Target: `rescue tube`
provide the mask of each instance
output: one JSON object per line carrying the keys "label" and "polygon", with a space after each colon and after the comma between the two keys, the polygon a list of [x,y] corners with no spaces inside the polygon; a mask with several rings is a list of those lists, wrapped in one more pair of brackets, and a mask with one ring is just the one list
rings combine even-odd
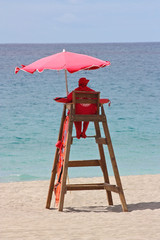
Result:
{"label": "rescue tube", "polygon": [[61,189],[61,185],[63,169],[64,162],[66,150],[66,146],[68,133],[69,120],[69,116],[66,116],[63,126],[62,137],[63,138],[56,143],[56,147],[59,148],[59,154],[57,168],[57,176],[56,183],[54,187],[55,199],[55,203],[56,207],[58,207],[60,196]]}

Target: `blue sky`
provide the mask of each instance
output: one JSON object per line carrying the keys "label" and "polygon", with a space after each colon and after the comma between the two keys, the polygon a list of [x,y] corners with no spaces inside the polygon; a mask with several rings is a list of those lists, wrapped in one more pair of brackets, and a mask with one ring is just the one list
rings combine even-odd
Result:
{"label": "blue sky", "polygon": [[97,0],[29,0],[25,1],[21,0],[0,0],[0,43],[62,43],[109,42],[156,42],[160,41],[160,0]]}

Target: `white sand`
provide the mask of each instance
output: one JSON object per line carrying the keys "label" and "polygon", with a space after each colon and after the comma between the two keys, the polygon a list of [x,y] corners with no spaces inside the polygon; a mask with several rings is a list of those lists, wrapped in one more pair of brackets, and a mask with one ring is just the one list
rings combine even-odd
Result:
{"label": "white sand", "polygon": [[[53,240],[66,239],[74,240],[83,239],[97,240],[101,239],[108,240],[117,239],[126,240],[151,240],[160,239],[160,175],[143,175],[141,176],[133,176],[121,177],[129,212],[122,212],[118,194],[113,193],[114,207],[108,206],[107,207],[106,192],[101,190],[95,191],[79,191],[70,193],[68,192],[65,198],[64,212],[59,212],[53,208],[54,206],[54,200],[52,200],[52,209],[50,210],[45,209],[46,200],[48,192],[49,181],[19,182],[21,183],[0,183],[0,240],[10,239],[14,240],[33,239]],[[77,179],[73,181],[81,182],[88,181],[84,179]],[[89,181],[89,182],[100,180],[94,178]],[[111,183],[114,183],[112,176]]]}

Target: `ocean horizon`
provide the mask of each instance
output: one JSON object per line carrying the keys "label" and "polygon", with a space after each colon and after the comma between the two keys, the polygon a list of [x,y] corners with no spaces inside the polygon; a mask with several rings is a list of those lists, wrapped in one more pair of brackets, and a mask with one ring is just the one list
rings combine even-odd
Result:
{"label": "ocean horizon", "polygon": [[[60,125],[63,104],[52,101],[56,97],[61,97],[66,96],[65,81],[64,71],[57,71],[47,70],[41,73],[36,72],[32,74],[21,71],[15,76],[14,69],[22,64],[27,65],[43,57],[51,55],[65,50],[85,54],[105,60],[110,61],[111,65],[102,69],[91,71],[82,71],[71,74],[67,73],[69,90],[71,91],[78,86],[78,78],[83,77],[90,79],[89,86],[95,90],[101,92],[101,98],[109,98],[111,101],[111,106],[104,105],[111,137],[120,175],[132,175],[155,174],[160,173],[160,80],[160,42],[137,42],[135,43],[60,43],[50,44],[30,43],[26,44],[20,43],[7,43],[0,44],[0,114],[1,118],[0,125],[0,182],[30,181],[33,180],[46,180],[50,179],[52,167]],[[74,139],[71,149],[70,160],[98,159],[99,157],[97,144],[94,139]],[[94,168],[75,169],[69,170],[69,177],[88,177],[101,176],[101,170]],[[108,153],[107,147],[105,147],[106,159],[109,175],[113,175],[112,169]],[[91,122],[87,131],[87,135],[94,135],[94,128]]]}

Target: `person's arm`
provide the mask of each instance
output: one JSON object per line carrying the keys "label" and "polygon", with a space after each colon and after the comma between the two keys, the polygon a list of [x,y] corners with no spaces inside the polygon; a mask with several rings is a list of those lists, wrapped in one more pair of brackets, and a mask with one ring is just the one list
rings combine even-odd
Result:
{"label": "person's arm", "polygon": [[66,97],[58,97],[54,99],[56,102],[67,103],[72,102],[72,92]]}

